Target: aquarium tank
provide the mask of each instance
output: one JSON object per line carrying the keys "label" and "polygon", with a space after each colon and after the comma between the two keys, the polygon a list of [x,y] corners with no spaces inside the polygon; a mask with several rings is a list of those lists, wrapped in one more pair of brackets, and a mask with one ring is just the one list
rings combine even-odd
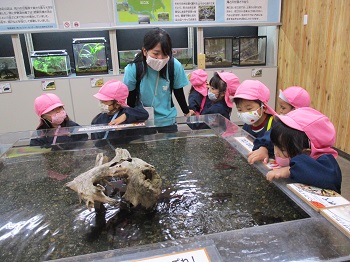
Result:
{"label": "aquarium tank", "polygon": [[19,78],[18,75],[18,71],[16,63],[15,57],[0,57],[0,81],[16,80]]}
{"label": "aquarium tank", "polygon": [[108,74],[108,65],[106,51],[106,39],[103,37],[94,37],[92,38],[74,38],[72,44],[74,58],[75,68],[76,75]]}
{"label": "aquarium tank", "polygon": [[123,51],[118,51],[119,61],[119,67],[122,73],[124,72],[124,68],[130,63],[133,62],[133,61],[135,57],[141,50],[127,50]]}
{"label": "aquarium tank", "polygon": [[248,37],[233,37],[233,41],[232,49],[233,53],[232,65],[243,66],[266,65],[266,58],[267,36],[250,36]]}
{"label": "aquarium tank", "polygon": [[42,51],[33,51],[31,54],[31,61],[33,68],[35,78],[50,77],[56,77],[67,76],[71,74],[71,69],[69,56],[66,50],[44,50]]}
{"label": "aquarium tank", "polygon": [[230,37],[208,37],[204,39],[205,64],[206,68],[227,67],[231,67],[232,65],[232,38]]}
{"label": "aquarium tank", "polygon": [[[272,224],[277,225],[306,218],[309,216],[272,183],[268,182],[254,165],[249,165],[240,151],[245,152],[236,141],[241,137],[250,138],[249,134],[220,115],[207,115],[205,116],[177,119],[180,131],[173,133],[153,133],[153,121],[147,121],[144,126],[123,127],[125,132],[118,138],[111,140],[92,140],[58,144],[45,148],[30,146],[30,139],[40,139],[43,135],[55,137],[56,130],[31,131],[1,136],[0,141],[4,147],[0,159],[0,219],[1,223],[0,234],[1,261],[40,261],[66,258],[131,247],[136,249],[143,245],[162,243],[173,240],[179,241],[196,237],[203,237],[237,230],[257,228],[261,226]],[[118,205],[107,204],[88,209],[84,201],[80,202],[78,194],[67,187],[67,183],[90,170],[96,170],[97,157],[102,154],[110,160],[115,156],[118,148],[126,149],[132,157],[122,161],[133,161],[137,158],[153,166],[162,179],[161,193],[154,208],[147,210],[129,204],[123,200],[123,185],[112,179],[104,178],[94,184],[105,187],[104,193],[118,201]],[[98,126],[80,126],[60,129],[60,133],[74,135],[85,133],[110,132],[119,132],[123,129],[96,125]],[[205,129],[191,129],[197,125]],[[108,184],[117,186],[109,190]],[[131,175],[138,170],[130,170]]]}
{"label": "aquarium tank", "polygon": [[185,70],[189,69],[193,69],[193,49],[191,48],[173,48],[172,50],[173,54],[173,58],[174,56],[181,64]]}

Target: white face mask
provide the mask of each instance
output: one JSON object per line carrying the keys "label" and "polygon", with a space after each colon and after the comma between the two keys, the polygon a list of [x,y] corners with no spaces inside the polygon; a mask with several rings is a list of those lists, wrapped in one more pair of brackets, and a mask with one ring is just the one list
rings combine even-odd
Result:
{"label": "white face mask", "polygon": [[109,106],[100,102],[100,105],[99,103],[101,113],[108,113],[109,111]]}
{"label": "white face mask", "polygon": [[259,116],[258,110],[262,108],[262,105],[260,108],[254,111],[244,112],[238,112],[238,117],[246,124],[251,125],[255,123],[261,118],[262,114],[260,115]]}
{"label": "white face mask", "polygon": [[170,58],[168,57],[164,59],[157,59],[153,58],[149,55],[148,54],[146,61],[146,62],[150,67],[156,71],[160,71],[168,62]]}
{"label": "white face mask", "polygon": [[208,91],[208,97],[211,101],[215,101],[217,99],[216,95],[209,90]]}

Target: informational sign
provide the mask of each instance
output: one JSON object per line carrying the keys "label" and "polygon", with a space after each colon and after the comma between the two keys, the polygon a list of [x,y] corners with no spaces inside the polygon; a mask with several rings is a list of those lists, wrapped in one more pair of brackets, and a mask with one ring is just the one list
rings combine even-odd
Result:
{"label": "informational sign", "polygon": [[143,0],[115,0],[117,21],[117,25],[138,24],[184,24],[188,25],[209,24],[216,24],[255,23],[276,23],[280,22],[280,0],[227,0],[223,1],[219,0]]}
{"label": "informational sign", "polygon": [[105,125],[96,126],[92,126],[82,127],[78,128],[77,132],[91,132],[96,131],[113,130],[117,129],[116,130],[125,128],[138,127],[145,126],[145,123],[143,122],[137,122],[139,123],[124,124],[108,126],[109,125],[103,126]]}
{"label": "informational sign", "polygon": [[[69,3],[65,1],[53,0],[0,0],[0,32],[11,32],[25,31],[32,32],[37,30],[46,31],[62,29],[65,30],[85,28],[95,29],[102,26],[117,28],[123,28],[138,25],[175,26],[206,26],[264,24],[273,24],[280,23],[280,18],[281,0],[111,0],[107,0],[101,1],[98,7],[103,9],[96,9],[96,0],[76,0]],[[79,9],[82,12],[74,12]],[[95,17],[91,21],[91,15]]]}
{"label": "informational sign", "polygon": [[57,27],[56,21],[56,17],[53,0],[0,0],[0,31],[27,30],[39,30],[55,28]]}
{"label": "informational sign", "polygon": [[225,3],[225,13],[224,17],[226,22],[235,21],[267,21],[268,5],[268,0],[245,0],[247,1],[239,0],[226,0]]}
{"label": "informational sign", "polygon": [[42,80],[41,83],[43,92],[44,91],[55,90],[56,88],[55,81],[51,80],[45,81],[47,80]]}
{"label": "informational sign", "polygon": [[245,137],[235,137],[235,138],[247,151],[251,152],[253,148],[254,145],[252,144],[254,143],[247,138]]}
{"label": "informational sign", "polygon": [[184,252],[178,252],[174,254],[169,254],[151,258],[138,260],[134,260],[134,262],[173,262],[177,261],[190,262],[209,262],[211,261],[205,249],[206,248],[202,248],[197,250],[192,250]]}
{"label": "informational sign", "polygon": [[12,91],[10,83],[0,83],[0,94],[3,93],[11,93]]}

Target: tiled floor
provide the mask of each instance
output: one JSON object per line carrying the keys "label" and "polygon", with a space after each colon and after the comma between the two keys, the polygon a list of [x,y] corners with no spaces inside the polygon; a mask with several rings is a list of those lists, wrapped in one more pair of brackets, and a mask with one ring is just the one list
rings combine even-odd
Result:
{"label": "tiled floor", "polygon": [[340,156],[337,158],[338,164],[339,164],[342,171],[342,182],[341,195],[350,201],[350,160],[347,159]]}

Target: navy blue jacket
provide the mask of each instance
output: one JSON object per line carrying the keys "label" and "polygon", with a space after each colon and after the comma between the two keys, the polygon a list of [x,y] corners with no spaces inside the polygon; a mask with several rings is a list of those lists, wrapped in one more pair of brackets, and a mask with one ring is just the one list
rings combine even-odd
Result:
{"label": "navy blue jacket", "polygon": [[254,144],[253,149],[253,151],[260,148],[262,146],[266,147],[268,149],[268,153],[270,158],[274,158],[274,147],[272,142],[271,141],[270,137],[271,129],[274,125],[274,121],[273,120],[269,130],[267,130],[269,122],[269,118],[273,116],[268,114],[268,120],[262,130],[258,132],[254,132],[251,125],[245,124],[243,126],[243,130],[247,131],[250,134],[254,137],[255,137],[253,144]]}
{"label": "navy blue jacket", "polygon": [[[230,107],[228,107],[224,99],[220,101],[215,103],[211,101],[208,97],[206,97],[205,104],[201,113],[200,112],[201,115],[214,114],[220,114],[225,117],[225,118],[230,119],[230,115],[232,110]],[[197,112],[199,112],[203,97],[200,93],[195,90],[192,90],[188,98],[189,105],[189,109],[191,109]]]}
{"label": "navy blue jacket", "polygon": [[295,182],[317,187],[325,189],[330,189],[335,191],[341,193],[342,174],[339,166],[336,160],[333,155],[329,154],[324,154],[315,160],[308,155],[303,154],[295,156],[291,159],[290,166],[290,178]]}
{"label": "navy blue jacket", "polygon": [[[88,140],[88,134],[82,134],[57,136],[56,140],[56,144],[60,144],[58,145],[52,145],[54,138],[53,133],[46,129],[50,129],[54,128],[50,125],[50,123],[46,121],[42,121],[41,125],[36,129],[38,130],[37,134],[42,137],[38,138],[35,138],[30,140],[30,146],[39,146],[43,148],[48,148],[52,147],[54,149],[72,149],[76,147],[79,143],[75,143],[78,142],[84,141]],[[65,119],[61,125],[62,128],[67,127],[69,127],[80,126],[80,125],[73,121],[69,119]],[[50,136],[46,136],[48,132],[50,132]]]}
{"label": "navy blue jacket", "polygon": [[212,114],[220,114],[225,117],[225,118],[230,119],[230,115],[232,110],[230,107],[228,107],[224,99],[223,99],[218,102],[214,103],[207,97],[206,96],[206,101],[203,109],[201,113],[201,115]]}
{"label": "navy blue jacket", "polygon": [[[141,106],[138,106],[133,108],[129,107],[121,108],[118,113],[117,117],[123,114],[126,114],[126,120],[120,124],[129,124],[138,122],[142,122],[147,120],[149,116],[148,112]],[[106,139],[122,139],[122,140],[127,136],[133,132],[133,130],[127,129],[123,130],[113,131],[108,131],[108,135]],[[103,124],[107,124],[112,121],[113,115],[109,115],[106,113],[100,113],[93,119],[91,125]],[[96,133],[92,133],[90,137],[94,140],[99,139],[103,139],[105,135],[106,132],[100,132]]]}
{"label": "navy blue jacket", "polygon": [[196,112],[199,112],[200,110],[201,102],[202,104],[203,95],[202,95],[194,89],[192,89],[188,97],[188,104],[189,104],[188,108]]}

